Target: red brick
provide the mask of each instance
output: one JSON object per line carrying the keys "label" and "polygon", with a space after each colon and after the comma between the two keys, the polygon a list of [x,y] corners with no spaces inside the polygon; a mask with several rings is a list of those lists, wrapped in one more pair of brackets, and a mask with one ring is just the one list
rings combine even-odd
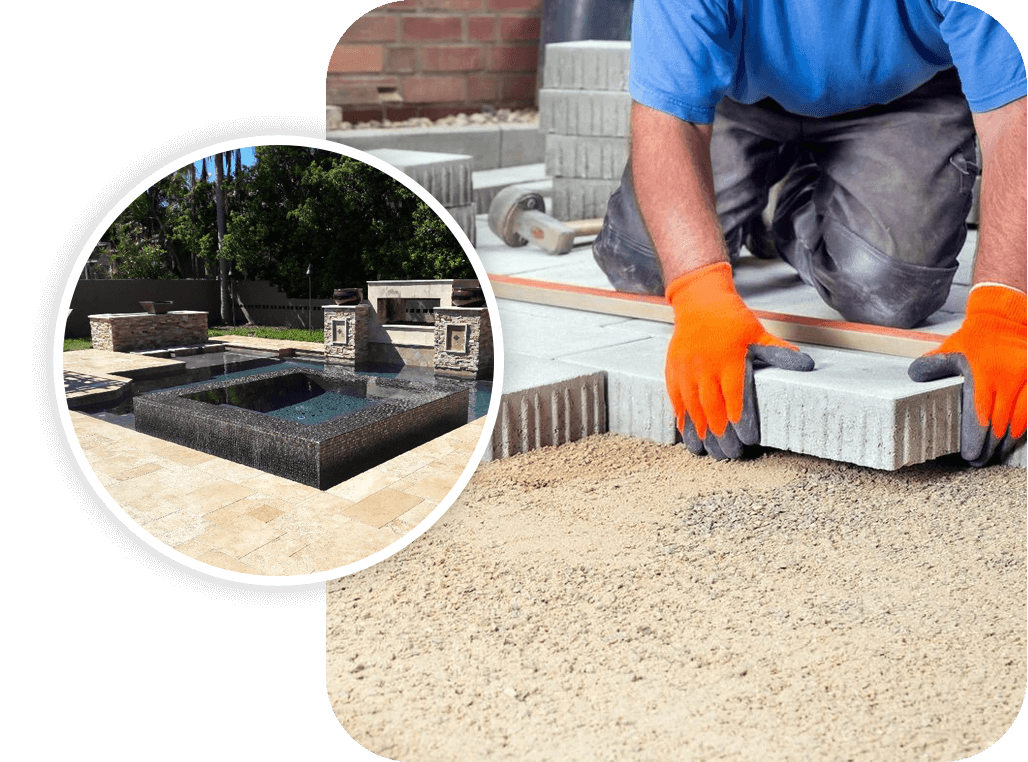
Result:
{"label": "red brick", "polygon": [[426,10],[451,10],[458,11],[481,10],[484,6],[486,0],[422,0],[422,8]]}
{"label": "red brick", "polygon": [[505,101],[513,101],[534,102],[536,97],[536,75],[508,75],[503,77],[502,90],[502,99]]}
{"label": "red brick", "polygon": [[410,16],[402,19],[403,25],[403,37],[404,41],[449,40],[462,40],[462,27],[461,18],[454,16]]}
{"label": "red brick", "polygon": [[428,73],[438,71],[472,71],[482,68],[483,57],[481,48],[474,46],[425,46],[419,50],[420,66],[421,71]]}
{"label": "red brick", "polygon": [[506,46],[498,45],[493,48],[491,52],[489,68],[498,71],[536,71],[538,64],[538,45],[524,45]]}
{"label": "red brick", "polygon": [[[352,123],[363,122],[374,120],[381,121],[383,117],[383,113],[381,108],[363,108],[357,109],[344,110],[343,119]],[[385,117],[395,122],[399,122],[418,115],[418,109],[414,107],[404,107],[400,108],[386,108]]]}
{"label": "red brick", "polygon": [[403,86],[403,96],[406,103],[423,103],[457,101],[463,101],[466,97],[466,79],[459,76],[416,76],[405,79]]}
{"label": "red brick", "polygon": [[396,47],[387,49],[387,63],[385,68],[389,73],[411,72],[415,70],[415,49],[411,47]]}
{"label": "red brick", "polygon": [[499,98],[500,84],[500,80],[499,76],[492,74],[487,74],[483,75],[475,75],[469,76],[467,81],[468,91],[467,97],[470,102],[479,101],[493,101]]}
{"label": "red brick", "polygon": [[471,41],[493,41],[495,38],[495,31],[496,21],[495,17],[489,16],[477,16],[468,18],[468,39]]}
{"label": "red brick", "polygon": [[536,10],[542,7],[543,0],[489,0],[488,7],[491,10],[505,11],[508,10]]}
{"label": "red brick", "polygon": [[384,55],[382,46],[378,45],[336,46],[328,66],[328,72],[337,73],[381,72],[383,68]]}
{"label": "red brick", "polygon": [[348,106],[378,104],[378,87],[399,87],[398,78],[385,76],[379,77],[350,77],[342,75],[329,74],[326,79],[327,103],[333,105]]}
{"label": "red brick", "polygon": [[418,0],[398,0],[389,4],[379,9],[383,12],[398,12],[408,10],[416,10],[418,6]]}
{"label": "red brick", "polygon": [[397,18],[392,16],[371,15],[369,14],[357,19],[344,33],[340,39],[340,43],[383,41],[397,41],[398,23]]}
{"label": "red brick", "polygon": [[504,41],[525,40],[539,41],[541,22],[538,17],[528,16],[506,16],[500,18],[500,40]]}

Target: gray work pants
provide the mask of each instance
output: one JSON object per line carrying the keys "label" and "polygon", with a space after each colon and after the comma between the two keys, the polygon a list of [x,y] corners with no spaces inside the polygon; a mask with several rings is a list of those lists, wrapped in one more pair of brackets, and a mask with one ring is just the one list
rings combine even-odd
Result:
{"label": "gray work pants", "polygon": [[[849,320],[900,327],[916,326],[945,303],[965,238],[972,188],[978,173],[972,119],[954,69],[942,72],[910,94],[890,103],[821,119],[791,115],[770,99],[747,106],[724,98],[716,110],[711,149],[717,209],[733,261],[743,243],[757,254],[782,256],[827,303]],[[664,281],[635,201],[630,163],[608,205],[603,229],[593,245],[594,256],[616,289],[627,292],[664,294]],[[769,230],[760,221],[773,185],[783,181]]]}

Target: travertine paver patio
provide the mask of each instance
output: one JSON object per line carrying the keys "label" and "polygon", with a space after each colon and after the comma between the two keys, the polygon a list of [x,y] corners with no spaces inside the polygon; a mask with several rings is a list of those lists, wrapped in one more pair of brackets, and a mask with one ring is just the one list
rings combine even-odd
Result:
{"label": "travertine paver patio", "polygon": [[364,558],[396,541],[420,523],[452,488],[470,460],[486,423],[483,417],[324,491],[130,430],[79,412],[70,412],[73,426],[87,459],[102,485],[130,516],[158,540],[199,561],[223,569],[260,575],[298,575],[334,569]]}

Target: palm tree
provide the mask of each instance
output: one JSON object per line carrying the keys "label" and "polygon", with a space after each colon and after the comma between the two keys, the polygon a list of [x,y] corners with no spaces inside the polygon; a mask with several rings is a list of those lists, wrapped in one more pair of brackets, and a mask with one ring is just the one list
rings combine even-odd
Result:
{"label": "palm tree", "polygon": [[[226,231],[224,181],[224,153],[218,153],[214,155],[215,171],[215,190],[217,223],[218,249],[220,255]],[[219,256],[220,308],[222,322],[226,324],[232,320],[232,308],[230,302],[230,296],[228,278],[228,263],[226,259]]]}

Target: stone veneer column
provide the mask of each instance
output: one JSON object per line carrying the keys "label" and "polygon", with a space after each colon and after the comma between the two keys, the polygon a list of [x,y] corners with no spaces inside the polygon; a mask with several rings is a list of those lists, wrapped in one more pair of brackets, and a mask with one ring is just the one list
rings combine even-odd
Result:
{"label": "stone veneer column", "polygon": [[369,304],[363,302],[356,305],[323,305],[325,357],[326,362],[333,362],[355,367],[366,363],[368,359],[368,346],[369,326],[371,309]]}
{"label": "stone veneer column", "polygon": [[434,366],[436,374],[468,378],[490,378],[493,370],[493,346],[491,326],[488,308],[446,307],[436,307],[433,311],[435,318]]}
{"label": "stone veneer column", "polygon": [[171,347],[204,344],[208,338],[208,313],[199,311],[176,311],[158,315],[143,313],[108,313],[89,316],[93,349],[118,352],[143,351]]}

